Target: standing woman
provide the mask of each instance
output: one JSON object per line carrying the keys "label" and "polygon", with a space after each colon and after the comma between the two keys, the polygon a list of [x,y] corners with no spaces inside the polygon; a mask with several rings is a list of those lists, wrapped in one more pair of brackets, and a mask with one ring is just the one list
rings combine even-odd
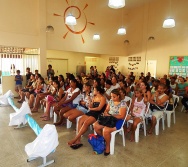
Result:
{"label": "standing woman", "polygon": [[104,153],[105,156],[108,156],[110,153],[110,149],[111,133],[116,130],[119,130],[121,127],[124,121],[126,114],[126,108],[127,106],[125,101],[121,101],[121,98],[120,93],[118,89],[113,89],[111,93],[111,99],[108,104],[104,113],[104,116],[112,116],[116,118],[117,120],[115,127],[109,127],[101,125],[100,125],[98,121],[94,123],[94,129],[97,134],[104,137],[106,144],[106,149]]}
{"label": "standing woman", "polygon": [[83,145],[82,143],[81,145],[81,136],[87,131],[88,127],[94,123],[98,118],[99,115],[104,112],[106,105],[106,100],[104,96],[103,97],[104,90],[99,86],[98,86],[94,88],[94,93],[93,91],[94,96],[92,100],[89,105],[89,112],[82,116],[79,120],[78,125],[78,130],[77,128],[78,133],[73,139],[68,142],[68,144],[71,148],[76,149],[77,149]]}

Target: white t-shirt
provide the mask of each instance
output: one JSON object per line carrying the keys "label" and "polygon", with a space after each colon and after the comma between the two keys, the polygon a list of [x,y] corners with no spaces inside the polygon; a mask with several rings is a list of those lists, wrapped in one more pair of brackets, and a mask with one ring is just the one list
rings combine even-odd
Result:
{"label": "white t-shirt", "polygon": [[131,98],[127,96],[124,97],[126,98],[122,99],[126,102],[130,101]]}
{"label": "white t-shirt", "polygon": [[[70,88],[65,92],[67,92],[67,96],[66,100],[70,99],[74,93],[81,91],[79,90],[81,89],[77,88],[72,92],[71,93],[71,88]],[[80,93],[73,101],[73,104],[79,104],[79,100],[80,101],[82,97]]]}
{"label": "white t-shirt", "polygon": [[[105,89],[105,93],[109,96],[110,96],[112,89],[113,91],[112,85],[110,88],[106,90],[106,87]],[[109,101],[105,95],[106,101],[107,104]]]}
{"label": "white t-shirt", "polygon": [[115,89],[116,89],[120,88],[120,86],[117,82],[116,85],[111,85],[112,90]]}

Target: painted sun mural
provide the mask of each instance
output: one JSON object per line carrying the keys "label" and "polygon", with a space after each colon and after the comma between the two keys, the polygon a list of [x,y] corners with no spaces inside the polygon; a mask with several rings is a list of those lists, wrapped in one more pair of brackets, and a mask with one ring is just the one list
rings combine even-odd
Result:
{"label": "painted sun mural", "polygon": [[[65,17],[64,18],[64,23],[67,29],[67,31],[63,36],[64,39],[66,39],[66,38],[69,33],[69,32],[73,34],[80,35],[83,43],[85,43],[84,36],[83,38],[82,34],[86,29],[88,24],[95,25],[95,23],[91,22],[88,21],[86,16],[85,12],[84,12],[89,5],[87,4],[86,3],[83,9],[81,9],[77,6],[75,5],[71,5],[68,0],[66,0],[66,2],[68,6],[65,10],[63,16],[59,14],[55,13],[52,15],[57,16]],[[75,26],[70,26],[65,24],[65,20],[67,15],[69,15],[67,14],[73,11],[78,15],[74,15],[77,21],[78,24],[78,20],[81,19],[81,15],[83,19],[81,20],[85,20],[82,22],[81,29],[80,26],[78,30],[75,30]]]}

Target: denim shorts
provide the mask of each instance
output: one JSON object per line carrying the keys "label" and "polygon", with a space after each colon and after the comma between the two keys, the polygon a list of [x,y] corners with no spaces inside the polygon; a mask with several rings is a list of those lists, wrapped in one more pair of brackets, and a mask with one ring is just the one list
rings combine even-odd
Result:
{"label": "denim shorts", "polygon": [[85,114],[89,111],[85,108],[79,105],[75,108],[80,111],[81,111]]}

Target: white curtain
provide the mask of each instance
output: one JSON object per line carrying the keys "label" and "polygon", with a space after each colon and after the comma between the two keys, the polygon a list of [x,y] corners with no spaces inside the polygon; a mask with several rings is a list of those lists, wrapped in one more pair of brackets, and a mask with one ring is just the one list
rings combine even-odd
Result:
{"label": "white curtain", "polygon": [[7,76],[11,75],[15,75],[16,74],[16,70],[20,70],[21,74],[23,74],[23,65],[22,54],[1,54],[1,67],[2,75]]}
{"label": "white curtain", "polygon": [[37,69],[38,71],[39,67],[39,55],[31,55],[13,54],[6,54],[2,53],[1,55],[0,62],[0,69],[2,72],[2,74],[3,76],[16,75],[16,70],[20,70],[22,76],[26,74],[26,68],[29,67],[33,73]]}
{"label": "white curtain", "polygon": [[[23,60],[24,68],[25,70],[28,66],[29,67],[31,72],[33,73],[36,71],[34,70],[39,70],[39,55],[23,55]],[[26,70],[24,73],[25,75]]]}

